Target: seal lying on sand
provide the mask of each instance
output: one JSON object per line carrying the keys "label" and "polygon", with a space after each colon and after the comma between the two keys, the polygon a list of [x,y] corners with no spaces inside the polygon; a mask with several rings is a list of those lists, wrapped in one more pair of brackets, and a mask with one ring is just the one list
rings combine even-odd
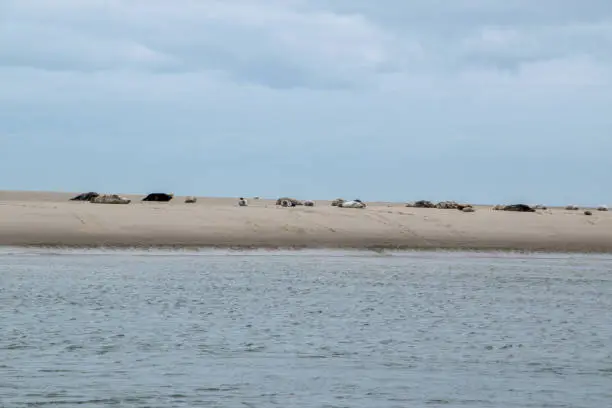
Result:
{"label": "seal lying on sand", "polygon": [[[471,204],[460,203],[453,201],[443,201],[436,204],[435,207],[439,209],[456,209],[462,211],[467,208],[472,208]],[[469,210],[465,212],[470,212]]]}
{"label": "seal lying on sand", "polygon": [[303,205],[303,203],[296,199],[288,197],[284,197],[277,199],[276,204],[276,205],[284,207],[294,207],[296,206]]}
{"label": "seal lying on sand", "polygon": [[128,204],[132,201],[131,200],[120,196],[116,194],[106,194],[104,195],[100,195],[96,197],[91,199],[90,202],[96,204]]}
{"label": "seal lying on sand", "polygon": [[171,194],[163,193],[151,193],[141,200],[144,201],[164,202],[168,202],[172,200],[174,196],[174,194],[170,193]]}
{"label": "seal lying on sand", "polygon": [[453,201],[441,201],[435,205],[436,208],[441,209],[459,209],[459,205],[457,202]]}
{"label": "seal lying on sand", "polygon": [[512,205],[508,205],[504,206],[502,210],[504,211],[525,212],[535,212],[535,209],[531,208],[529,205],[523,204],[510,204]]}
{"label": "seal lying on sand", "polygon": [[426,200],[419,200],[419,201],[407,203],[405,207],[422,208],[436,208],[436,206],[433,202]]}
{"label": "seal lying on sand", "polygon": [[360,209],[366,208],[366,204],[361,201],[362,200],[356,199],[355,200],[349,201],[344,202],[338,205],[338,207],[343,208],[362,208]]}
{"label": "seal lying on sand", "polygon": [[89,201],[94,198],[99,196],[100,194],[96,192],[86,192],[88,193],[83,193],[76,196],[70,199],[72,201]]}

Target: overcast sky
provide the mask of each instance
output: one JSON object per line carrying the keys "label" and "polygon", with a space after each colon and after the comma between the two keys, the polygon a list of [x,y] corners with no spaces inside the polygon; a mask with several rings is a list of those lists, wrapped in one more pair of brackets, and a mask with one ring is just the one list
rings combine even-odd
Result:
{"label": "overcast sky", "polygon": [[558,204],[612,204],[612,1],[608,0],[161,0],[0,0],[0,189],[126,192],[172,191],[178,194],[229,196],[295,196],[299,198],[350,198],[398,200],[441,199],[494,203],[515,202]]}

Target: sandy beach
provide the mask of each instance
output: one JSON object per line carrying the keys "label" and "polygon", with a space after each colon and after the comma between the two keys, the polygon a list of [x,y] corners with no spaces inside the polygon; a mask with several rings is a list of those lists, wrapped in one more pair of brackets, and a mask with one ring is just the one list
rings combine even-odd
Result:
{"label": "sandy beach", "polygon": [[75,193],[27,192],[0,191],[0,245],[10,246],[123,247],[164,247],[301,248],[408,249],[445,249],[514,250],[563,252],[612,252],[612,212],[593,212],[593,216],[585,216],[582,211],[572,211],[556,208],[529,213],[492,211],[490,206],[478,206],[473,214],[454,210],[408,208],[402,203],[369,203],[366,209],[333,208],[328,201],[317,201],[315,207],[278,208],[273,199],[249,200],[249,207],[238,207],[236,198],[199,198],[197,204],[184,204],[184,197],[177,197],[170,203],[141,202],[142,195],[124,195],[134,201],[127,205],[96,204],[68,201]]}

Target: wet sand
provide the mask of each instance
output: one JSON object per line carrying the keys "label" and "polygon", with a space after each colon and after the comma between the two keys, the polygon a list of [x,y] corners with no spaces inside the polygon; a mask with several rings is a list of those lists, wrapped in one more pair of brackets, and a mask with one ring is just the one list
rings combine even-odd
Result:
{"label": "wet sand", "polygon": [[582,211],[569,211],[559,208],[539,210],[535,213],[516,213],[491,210],[491,206],[478,206],[475,213],[464,213],[457,210],[406,208],[403,203],[368,203],[367,209],[342,209],[330,206],[330,201],[317,201],[315,207],[284,208],[275,206],[274,200],[249,200],[249,207],[238,207],[236,198],[199,198],[197,204],[184,204],[184,197],[177,197],[170,203],[141,202],[142,195],[125,195],[134,201],[128,205],[108,205],[68,201],[75,193],[29,192],[0,191],[0,245],[21,246],[109,247],[159,247],[292,248],[413,249],[445,249],[516,250],[562,252],[612,252],[612,212],[593,212],[593,216],[585,216]]}

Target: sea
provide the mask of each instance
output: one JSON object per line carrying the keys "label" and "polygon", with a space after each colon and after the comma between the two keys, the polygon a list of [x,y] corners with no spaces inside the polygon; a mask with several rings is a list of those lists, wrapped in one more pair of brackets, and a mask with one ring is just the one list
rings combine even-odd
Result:
{"label": "sea", "polygon": [[343,408],[470,407],[597,408],[612,407],[612,257],[603,255],[458,252],[277,251],[66,250],[5,248],[0,250],[0,407],[248,407],[310,407]]}

